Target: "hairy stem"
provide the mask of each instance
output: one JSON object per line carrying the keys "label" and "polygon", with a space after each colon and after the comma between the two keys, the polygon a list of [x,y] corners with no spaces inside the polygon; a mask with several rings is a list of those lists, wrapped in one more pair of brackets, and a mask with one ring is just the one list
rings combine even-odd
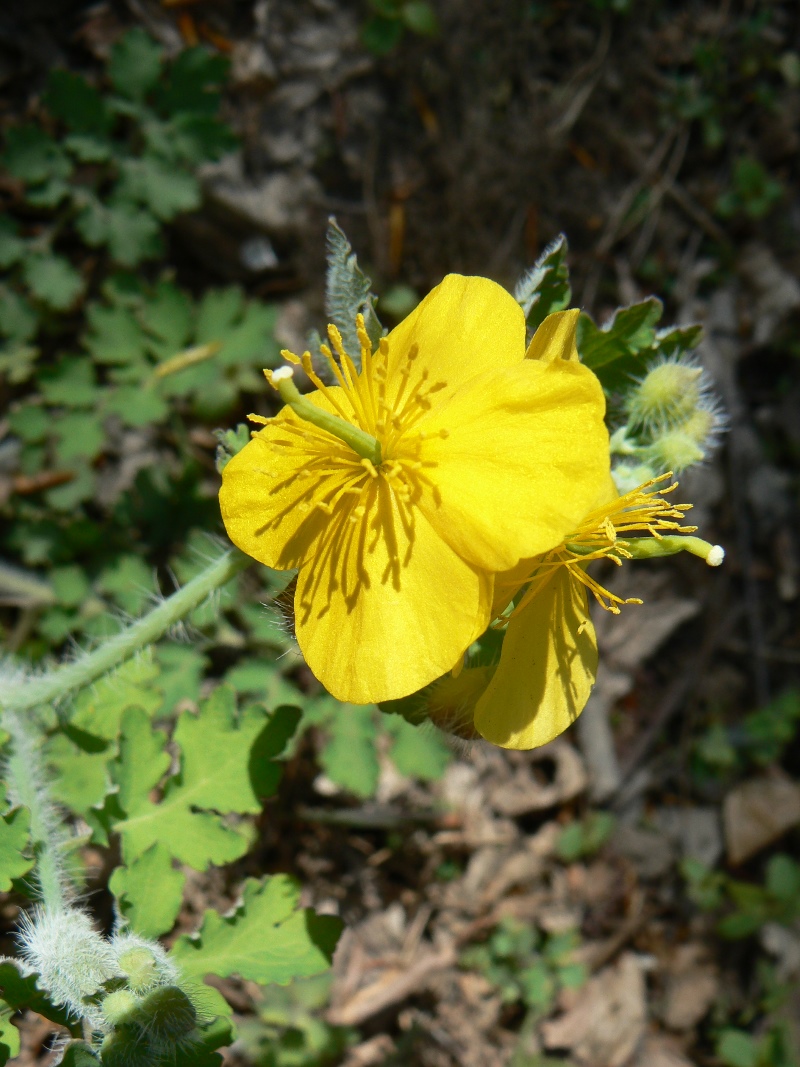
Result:
{"label": "hairy stem", "polygon": [[37,847],[36,876],[43,905],[48,914],[65,910],[70,895],[62,863],[62,846],[64,839],[58,816],[49,800],[40,750],[40,739],[22,716],[12,713],[5,713],[2,724],[11,737],[11,751],[6,761],[5,771],[13,803],[29,808],[31,816],[31,839]]}
{"label": "hairy stem", "polygon": [[58,700],[69,692],[82,688],[128,659],[138,650],[160,638],[170,627],[182,619],[215,590],[222,586],[251,563],[251,559],[233,548],[209,564],[206,569],[146,615],[106,641],[96,649],[73,662],[56,668],[41,675],[10,685],[0,699],[4,712],[1,724],[8,730],[8,712],[20,712]]}

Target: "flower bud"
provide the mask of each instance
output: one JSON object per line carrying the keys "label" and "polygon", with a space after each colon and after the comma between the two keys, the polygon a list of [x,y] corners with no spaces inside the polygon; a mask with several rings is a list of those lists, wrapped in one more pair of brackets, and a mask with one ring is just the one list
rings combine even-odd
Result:
{"label": "flower bud", "polygon": [[153,1063],[158,1063],[161,1057],[146,1038],[140,1027],[123,1024],[104,1039],[100,1050],[103,1067],[153,1067]]}
{"label": "flower bud", "polygon": [[138,998],[128,990],[123,988],[110,993],[102,1000],[101,1007],[104,1017],[112,1027],[117,1026],[131,1018],[139,1003]]}
{"label": "flower bud", "polygon": [[702,368],[683,362],[668,360],[651,368],[645,376],[629,393],[625,401],[631,428],[651,429],[672,427],[685,421],[693,415],[702,400],[704,389]]}
{"label": "flower bud", "polygon": [[152,1042],[160,1045],[171,1044],[186,1038],[195,1027],[197,1020],[197,1012],[189,997],[180,989],[175,986],[163,986],[154,990],[139,1002],[136,1012],[132,1018],[148,1035]]}
{"label": "flower bud", "polygon": [[698,442],[681,428],[664,434],[653,441],[647,450],[648,459],[653,468],[662,471],[669,471],[677,474],[694,464],[701,463],[706,457],[706,453]]}
{"label": "flower bud", "polygon": [[115,935],[111,943],[119,968],[126,977],[130,988],[137,993],[142,993],[161,985],[175,985],[179,977],[178,969],[158,943],[149,941],[132,933],[125,932]]}
{"label": "flower bud", "polygon": [[428,719],[442,731],[467,740],[471,740],[480,737],[474,726],[474,717],[475,705],[487,686],[496,668],[492,666],[486,667],[465,668],[455,677],[451,674],[446,675],[433,684],[425,694],[425,709]]}

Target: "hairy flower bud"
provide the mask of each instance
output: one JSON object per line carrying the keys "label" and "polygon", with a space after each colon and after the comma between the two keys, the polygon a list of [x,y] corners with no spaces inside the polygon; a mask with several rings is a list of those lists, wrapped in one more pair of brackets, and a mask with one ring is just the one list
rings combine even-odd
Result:
{"label": "hairy flower bud", "polygon": [[647,430],[672,427],[689,419],[701,403],[704,390],[701,368],[685,362],[669,360],[651,367],[646,376],[627,394],[626,405],[631,427]]}
{"label": "hairy flower bud", "polygon": [[139,1003],[138,998],[127,989],[119,989],[109,994],[102,1000],[101,1007],[104,1016],[111,1026],[117,1026],[129,1019],[135,1011]]}

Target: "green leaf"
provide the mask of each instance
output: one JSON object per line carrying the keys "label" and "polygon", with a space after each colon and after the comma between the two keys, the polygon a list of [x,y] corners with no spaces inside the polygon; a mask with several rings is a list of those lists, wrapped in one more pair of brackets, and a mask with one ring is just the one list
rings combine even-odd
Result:
{"label": "green leaf", "polygon": [[154,295],[143,304],[139,313],[139,319],[146,329],[159,340],[154,347],[152,341],[148,341],[151,351],[160,359],[168,358],[187,346],[192,335],[193,304],[190,297],[176,286],[168,282],[160,282],[156,287]]}
{"label": "green leaf", "polygon": [[133,201],[146,207],[160,220],[169,221],[178,214],[195,210],[201,201],[199,181],[193,175],[152,157],[146,157],[139,159],[127,159],[120,166],[120,180],[115,193],[116,197]]}
{"label": "green leaf", "polygon": [[437,17],[431,5],[423,0],[410,0],[401,6],[401,17],[404,24],[414,32],[420,35],[433,37],[439,34],[440,29]]}
{"label": "green leaf", "polygon": [[[656,339],[655,327],[663,312],[663,304],[655,297],[650,297],[638,303],[617,311],[609,322],[601,328],[597,327],[589,316],[582,313],[578,321],[577,345],[582,361],[596,373],[614,362],[622,364],[613,368],[614,382],[624,381],[624,375],[641,370],[641,360],[637,358],[644,352],[652,349]],[[606,387],[610,379],[601,373],[601,380]]]}
{"label": "green leaf", "polygon": [[76,157],[79,162],[86,163],[103,163],[110,159],[114,151],[113,143],[105,138],[89,134],[71,134],[64,139],[64,145],[70,153]]}
{"label": "green leaf", "polygon": [[201,302],[198,310],[195,336],[198,343],[222,340],[242,316],[245,304],[243,290],[237,286],[230,286],[223,289],[213,289],[206,292]]}
{"label": "green leaf", "polygon": [[133,931],[146,938],[154,939],[169,931],[173,926],[181,907],[185,877],[183,873],[173,867],[169,848],[162,842],[156,842],[127,867],[118,867],[113,873],[109,881],[109,888],[116,898],[119,911]]}
{"label": "green leaf", "polygon": [[726,1067],[757,1067],[758,1061],[758,1048],[754,1039],[746,1032],[734,1029],[725,1029],[717,1040],[716,1054]]}
{"label": "green leaf", "polygon": [[160,77],[162,49],[142,28],[136,27],[125,34],[112,48],[108,69],[108,74],[115,89],[129,100],[140,101],[154,88]]}
{"label": "green leaf", "polygon": [[29,341],[36,333],[38,328],[38,314],[24,297],[4,285],[0,285],[0,334],[18,343]]}
{"label": "green leaf", "polygon": [[387,56],[399,42],[403,34],[403,26],[399,19],[393,19],[385,18],[379,15],[374,15],[365,22],[361,30],[361,40],[365,47],[376,56]]}
{"label": "green leaf", "polygon": [[36,975],[23,975],[12,960],[1,960],[0,965],[0,988],[4,1002],[14,1011],[29,1009],[60,1025],[69,1026],[71,1020],[66,1010],[51,1003],[46,994],[37,987]]}
{"label": "green leaf", "polygon": [[112,260],[121,266],[134,267],[144,260],[156,258],[164,252],[160,234],[160,223],[149,213],[127,202],[118,203],[112,202],[107,206],[92,197],[76,219],[76,228],[88,245],[92,247],[107,245]]}
{"label": "green leaf", "polygon": [[63,311],[72,307],[84,290],[84,281],[82,276],[70,263],[66,258],[52,253],[37,253],[26,257],[23,266],[23,277],[34,296],[53,309]]}
{"label": "green leaf", "polygon": [[[71,736],[60,732],[48,739],[44,750],[46,762],[54,773],[49,788],[54,801],[62,805],[68,810],[86,818],[93,807],[101,804],[110,786],[107,765],[112,755],[103,744],[98,748],[94,738],[88,738],[71,729]],[[91,744],[92,748],[83,747],[79,740],[85,744]]]}
{"label": "green leaf", "polygon": [[515,298],[522,308],[529,328],[534,331],[549,314],[565,309],[569,304],[571,297],[571,290],[568,267],[566,263],[568,244],[565,235],[561,234],[545,248],[531,269],[524,274],[517,284],[514,294]]}
{"label": "green leaf", "polygon": [[36,184],[45,182],[51,179],[66,179],[71,173],[71,164],[59,145],[38,126],[30,125],[9,128],[6,135],[6,147],[2,161],[13,176],[28,184]]}
{"label": "green leaf", "polygon": [[69,407],[90,407],[96,402],[97,392],[94,371],[91,360],[84,358],[69,358],[61,360],[54,368],[49,367],[42,370],[39,380],[39,388],[46,401],[52,405],[61,405]]}
{"label": "green leaf", "polygon": [[159,680],[159,687],[163,696],[161,714],[165,717],[171,714],[179,702],[186,701],[198,703],[202,679],[208,662],[205,656],[194,646],[175,644],[160,644],[156,649],[156,656],[161,669]]}
{"label": "green leaf", "polygon": [[372,343],[376,345],[382,334],[382,328],[374,307],[375,298],[371,290],[372,282],[359,267],[357,258],[347,238],[336,222],[335,218],[330,216],[326,234],[327,254],[327,267],[325,307],[328,320],[337,326],[341,333],[345,349],[358,366],[360,362],[360,344],[357,336],[355,323],[356,315],[360,313],[364,315],[366,329]]}
{"label": "green leaf", "polygon": [[338,704],[334,713],[324,727],[328,739],[320,754],[319,761],[329,778],[341,787],[361,797],[367,798],[374,796],[378,784],[379,766],[375,749],[377,730],[375,723],[375,710],[370,706]]}
{"label": "green leaf", "polygon": [[405,776],[425,780],[437,780],[441,778],[452,758],[452,753],[443,739],[433,728],[427,725],[414,726],[398,715],[382,717],[381,724],[395,740],[389,754],[399,772]]}
{"label": "green leaf", "polygon": [[50,112],[64,123],[71,132],[84,134],[104,134],[110,129],[112,117],[101,94],[80,75],[64,69],[50,70],[48,81],[48,87],[45,99]]}
{"label": "green leaf", "polygon": [[0,1000],[0,1067],[4,1067],[8,1060],[19,1055],[20,1048],[20,1031],[11,1021],[12,1017],[16,1012]]}
{"label": "green leaf", "polygon": [[265,703],[272,706],[281,703],[298,703],[301,699],[301,694],[293,684],[282,677],[275,662],[273,660],[249,658],[227,671],[224,677],[225,683],[232,686],[237,692],[254,696]]}
{"label": "green leaf", "polygon": [[177,115],[171,123],[165,124],[165,132],[169,140],[170,155],[179,160],[197,166],[208,160],[214,160],[238,148],[238,140],[229,126],[209,115],[185,113]]}
{"label": "green leaf", "polygon": [[145,360],[145,334],[130,309],[118,305],[110,306],[94,303],[87,307],[87,320],[89,329],[83,341],[97,363],[116,364],[136,363]]}
{"label": "green leaf", "polygon": [[220,96],[219,90],[225,83],[230,64],[224,56],[210,52],[202,47],[193,47],[183,51],[176,57],[156,95],[156,102],[160,111],[165,114],[184,112],[212,114],[218,109]]}
{"label": "green leaf", "polygon": [[299,885],[287,875],[276,875],[260,883],[250,878],[245,882],[241,903],[233,915],[224,917],[213,911],[207,911],[198,934],[194,937],[181,936],[173,948],[171,956],[189,978],[201,978],[207,974],[225,977],[233,975],[262,984],[275,983],[284,985],[296,978],[305,977],[320,973],[329,967],[342,925],[338,918],[317,915],[310,909],[296,910],[300,892]]}
{"label": "green leaf", "polygon": [[[165,783],[162,802],[154,804],[148,796],[164,770],[154,779],[155,770],[162,765],[153,756],[163,743],[153,732],[143,712],[131,708],[123,717],[120,757],[114,774],[119,785],[119,804],[127,817],[114,827],[122,836],[124,858],[128,864],[158,840],[167,841],[175,857],[201,871],[211,863],[224,864],[242,856],[249,846],[248,837],[224,824],[217,814],[260,812],[260,803],[248,771],[253,746],[271,720],[264,709],[249,707],[237,718],[235,696],[231,688],[221,685],[201,707],[198,716],[186,711],[179,718],[173,741],[181,749],[180,770]],[[143,776],[135,769],[151,760],[154,774]]]}
{"label": "green leaf", "polygon": [[59,205],[69,194],[72,188],[65,180],[56,177],[50,179],[43,184],[29,187],[26,194],[26,202],[33,207],[44,209],[52,209]]}
{"label": "green leaf", "polygon": [[25,808],[19,807],[0,818],[0,892],[8,892],[12,887],[12,880],[23,876],[34,866],[33,857],[26,857],[23,853],[29,848],[30,822],[30,812]]}
{"label": "green leaf", "polygon": [[161,696],[153,684],[159,673],[158,664],[153,660],[152,650],[147,650],[121,665],[114,673],[106,675],[89,687],[80,692],[75,700],[70,721],[74,727],[94,736],[112,741],[118,735],[123,714],[127,709],[136,708],[149,715],[154,714],[161,706]]}
{"label": "green leaf", "polygon": [[90,584],[83,569],[77,565],[68,565],[52,569],[50,576],[50,581],[58,601],[63,607],[77,607],[85,600],[90,591]]}
{"label": "green leaf", "polygon": [[140,427],[165,420],[169,410],[167,402],[156,390],[155,385],[149,383],[138,386],[123,386],[107,391],[103,406],[106,412],[117,415],[126,426]]}
{"label": "green leaf", "polygon": [[523,995],[526,1005],[545,1011],[551,1007],[555,994],[555,984],[548,968],[544,962],[540,961],[519,972],[519,981],[522,987]]}
{"label": "green leaf", "polygon": [[74,476],[71,481],[50,490],[44,495],[47,506],[56,510],[67,512],[71,512],[80,504],[94,497],[96,478],[94,472],[81,460],[75,460],[72,465],[72,472]]}
{"label": "green leaf", "polygon": [[0,221],[0,269],[8,269],[24,257],[27,247],[27,242],[18,236],[18,227],[15,221],[7,216],[1,216]]}
{"label": "green leaf", "polygon": [[8,415],[8,420],[11,431],[23,441],[27,443],[35,443],[43,441],[47,437],[52,421],[51,414],[41,407],[32,404],[23,406]]}
{"label": "green leaf", "polygon": [[53,421],[52,427],[58,442],[56,448],[59,461],[67,464],[76,457],[94,458],[102,451],[105,441],[105,433],[102,418],[91,412],[80,411],[62,415]]}
{"label": "green leaf", "polygon": [[771,857],[767,865],[766,880],[765,884],[768,891],[779,900],[788,902],[795,901],[800,902],[800,866],[788,856],[784,854],[778,854]]}
{"label": "green leaf", "polygon": [[100,1059],[87,1042],[80,1040],[72,1040],[67,1044],[59,1063],[61,1067],[100,1067]]}
{"label": "green leaf", "polygon": [[108,596],[129,615],[134,616],[141,614],[147,605],[151,603],[157,591],[152,570],[138,555],[127,554],[117,558],[112,565],[104,569],[96,585],[100,591]]}

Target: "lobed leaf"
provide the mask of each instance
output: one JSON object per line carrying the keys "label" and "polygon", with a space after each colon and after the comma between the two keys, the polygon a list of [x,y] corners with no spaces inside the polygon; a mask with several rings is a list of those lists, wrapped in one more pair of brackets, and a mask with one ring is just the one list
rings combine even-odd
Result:
{"label": "lobed leaf", "polygon": [[566,258],[568,247],[566,236],[562,234],[548,245],[536,261],[533,267],[522,276],[515,287],[514,296],[523,309],[529,329],[534,332],[547,315],[568,307],[572,295]]}
{"label": "lobed leaf", "polygon": [[34,865],[33,857],[25,855],[30,845],[30,813],[27,808],[18,807],[0,818],[0,892],[8,892],[12,887],[12,881],[25,875]]}
{"label": "lobed leaf", "polygon": [[137,27],[127,32],[112,48],[108,68],[108,74],[115,89],[129,100],[140,101],[154,88],[160,77],[162,48],[141,28]]}
{"label": "lobed leaf", "polygon": [[366,329],[373,345],[377,344],[383,331],[374,308],[374,295],[371,291],[371,281],[359,267],[356,256],[347,238],[336,222],[335,218],[330,216],[326,234],[327,254],[327,266],[325,309],[330,322],[337,326],[341,333],[345,349],[358,366],[360,358],[360,347],[355,326],[356,315],[360,313],[364,315]]}
{"label": "lobed leaf", "polygon": [[116,898],[119,912],[133,931],[145,938],[154,939],[169,931],[174,924],[181,907],[185,877],[182,871],[173,867],[170,851],[164,842],[155,842],[127,867],[118,867],[113,873],[109,882],[109,888]]}
{"label": "lobed leaf", "polygon": [[284,985],[296,978],[307,977],[320,973],[329,967],[342,925],[336,917],[318,915],[310,909],[296,910],[300,893],[300,886],[287,875],[276,875],[261,882],[251,879],[245,881],[241,903],[232,915],[224,917],[213,911],[207,911],[198,934],[192,937],[182,935],[173,946],[171,956],[189,978],[203,978],[207,973],[225,977],[233,975],[262,984],[275,983]]}

